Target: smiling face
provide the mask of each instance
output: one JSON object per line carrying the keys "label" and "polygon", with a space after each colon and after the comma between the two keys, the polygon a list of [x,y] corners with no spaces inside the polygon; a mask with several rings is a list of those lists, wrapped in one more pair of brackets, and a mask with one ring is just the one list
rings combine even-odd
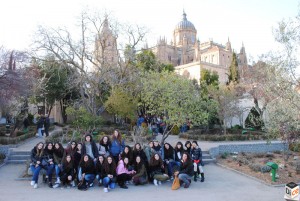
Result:
{"label": "smiling face", "polygon": [[129,159],[125,157],[124,160],[124,164],[128,164],[129,163]]}
{"label": "smiling face", "polygon": [[48,150],[52,150],[53,146],[50,142],[47,146]]}
{"label": "smiling face", "polygon": [[59,149],[59,147],[60,147],[58,143],[55,143],[55,149]]}
{"label": "smiling face", "polygon": [[176,145],[177,149],[181,149],[181,144],[178,144]]}
{"label": "smiling face", "polygon": [[129,148],[127,147],[125,147],[124,150],[125,153],[128,153],[129,152]]}
{"label": "smiling face", "polygon": [[43,147],[45,145],[43,143],[39,143],[37,147],[40,151]]}
{"label": "smiling face", "polygon": [[154,146],[158,146],[159,145],[158,141],[155,141],[154,144]]}
{"label": "smiling face", "polygon": [[183,154],[182,159],[184,161],[188,160],[187,159],[187,154]]}
{"label": "smiling face", "polygon": [[89,142],[91,141],[91,137],[89,135],[85,137],[85,139],[88,143]]}
{"label": "smiling face", "polygon": [[114,131],[114,136],[117,138],[119,134],[117,130]]}
{"label": "smiling face", "polygon": [[106,144],[108,141],[108,137],[104,137],[103,139],[103,143]]}
{"label": "smiling face", "polygon": [[159,155],[157,154],[154,155],[155,160],[159,160]]}
{"label": "smiling face", "polygon": [[108,164],[111,164],[112,162],[112,157],[108,157],[107,160]]}
{"label": "smiling face", "polygon": [[140,150],[141,147],[140,144],[136,144],[135,147],[136,150]]}
{"label": "smiling face", "polygon": [[84,161],[87,162],[88,160],[88,156],[86,154],[84,157]]}
{"label": "smiling face", "polygon": [[81,150],[82,148],[82,144],[78,144],[77,147],[78,150]]}
{"label": "smiling face", "polygon": [[137,156],[136,159],[136,163],[140,163],[141,161],[141,160],[140,156]]}
{"label": "smiling face", "polygon": [[103,156],[99,156],[98,159],[100,163],[103,163],[104,159],[104,157]]}
{"label": "smiling face", "polygon": [[167,150],[168,150],[170,146],[168,145],[170,144],[166,144],[164,145]]}

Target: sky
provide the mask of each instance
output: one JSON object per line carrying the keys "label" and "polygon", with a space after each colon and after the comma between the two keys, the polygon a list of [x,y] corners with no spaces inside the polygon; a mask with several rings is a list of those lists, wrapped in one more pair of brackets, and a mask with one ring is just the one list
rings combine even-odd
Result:
{"label": "sky", "polygon": [[38,25],[50,27],[59,27],[72,25],[76,25],[76,18],[85,7],[96,9],[109,12],[117,19],[122,22],[126,22],[147,27],[150,31],[147,37],[148,46],[153,46],[160,36],[165,36],[170,42],[175,25],[182,20],[183,8],[187,15],[187,19],[194,24],[200,42],[204,42],[210,39],[221,44],[225,44],[229,37],[234,51],[239,51],[243,43],[251,64],[251,59],[255,59],[260,55],[277,48],[272,33],[272,29],[276,27],[278,22],[284,19],[294,18],[297,15],[299,0],[252,0],[248,1],[242,0],[174,0],[170,1],[164,0],[99,0],[10,0],[1,2],[0,11],[0,44],[7,48],[21,50],[29,48]]}

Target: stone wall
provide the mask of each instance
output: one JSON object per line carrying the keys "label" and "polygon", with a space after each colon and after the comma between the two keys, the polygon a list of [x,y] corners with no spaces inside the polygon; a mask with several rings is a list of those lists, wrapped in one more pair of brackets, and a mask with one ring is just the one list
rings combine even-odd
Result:
{"label": "stone wall", "polygon": [[209,151],[211,156],[214,158],[219,155],[226,152],[228,153],[237,152],[256,153],[263,153],[277,151],[281,151],[286,150],[288,149],[288,145],[285,143],[277,142],[275,143],[263,143],[249,144],[245,144],[233,145],[235,144],[227,145],[220,145],[217,147],[211,148]]}

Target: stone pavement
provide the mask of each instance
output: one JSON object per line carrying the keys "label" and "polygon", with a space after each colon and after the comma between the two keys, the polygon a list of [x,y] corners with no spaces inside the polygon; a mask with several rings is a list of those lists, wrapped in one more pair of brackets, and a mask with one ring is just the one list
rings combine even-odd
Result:
{"label": "stone pavement", "polygon": [[15,180],[24,169],[24,165],[16,165],[8,164],[0,169],[0,189],[1,193],[0,197],[0,201],[36,201],[40,200],[45,201],[57,201],[70,200],[74,201],[89,200],[109,200],[114,201],[118,200],[127,201],[151,201],[155,200],[164,201],[178,201],[182,200],[187,201],[197,200],[208,201],[215,201],[219,200],[226,201],[279,201],[283,200],[284,192],[285,191],[284,187],[271,187],[236,173],[212,164],[204,166],[205,170],[206,179],[204,183],[198,182],[192,182],[191,186],[187,189],[181,188],[175,191],[171,190],[171,182],[166,182],[161,186],[157,187],[152,184],[148,184],[144,186],[137,186],[129,185],[129,189],[122,189],[118,187],[108,193],[103,193],[103,187],[99,187],[96,185],[84,192],[80,191],[75,188],[67,189],[51,189],[45,184],[41,183],[41,178],[39,181],[39,189],[33,189],[29,181],[17,181]]}

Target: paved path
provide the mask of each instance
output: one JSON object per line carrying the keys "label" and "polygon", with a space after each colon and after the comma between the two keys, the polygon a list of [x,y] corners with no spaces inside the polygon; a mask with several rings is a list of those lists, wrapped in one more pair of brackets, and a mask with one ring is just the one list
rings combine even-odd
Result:
{"label": "paved path", "polygon": [[151,201],[155,200],[164,201],[175,201],[179,200],[190,201],[196,200],[209,201],[216,201],[220,200],[225,201],[279,201],[283,200],[284,192],[284,187],[270,187],[241,175],[212,164],[205,166],[206,180],[204,183],[196,182],[193,181],[189,189],[180,188],[179,190],[173,191],[171,189],[171,182],[164,183],[162,186],[157,187],[152,184],[148,184],[144,186],[137,186],[129,185],[129,189],[125,190],[118,187],[107,194],[103,192],[103,187],[96,186],[85,192],[80,191],[75,188],[67,189],[50,189],[47,185],[39,183],[39,189],[33,189],[29,181],[17,181],[15,180],[24,169],[24,165],[16,165],[10,164],[0,168],[0,186],[1,192],[0,201],[35,201],[39,200],[46,201],[57,201],[70,200],[74,201],[89,200],[109,200],[114,201],[118,200],[127,201]]}
{"label": "paved path", "polygon": [[[130,185],[128,190],[117,188],[108,193],[104,193],[102,187],[94,187],[85,192],[79,191],[75,188],[69,189],[50,189],[45,184],[41,184],[39,179],[39,189],[34,189],[30,186],[29,181],[18,181],[16,180],[24,170],[24,165],[7,164],[0,169],[0,201],[7,201],[11,200],[18,201],[33,201],[37,200],[50,201],[70,200],[74,201],[79,200],[103,200],[108,199],[113,201],[115,200],[132,201],[139,200],[148,201],[158,200],[162,201],[191,200],[215,201],[219,200],[226,201],[278,201],[283,200],[284,192],[284,187],[271,187],[254,180],[218,166],[214,164],[205,165],[206,182],[202,183],[198,182],[193,182],[189,189],[180,188],[179,190],[171,191],[171,182],[168,182],[159,187],[149,184],[145,186],[134,186]],[[220,144],[242,144],[253,143],[253,141],[249,142],[198,142],[205,151]],[[40,141],[45,140],[41,138],[34,138],[13,149],[20,150],[29,151]],[[176,136],[170,136],[166,141],[174,145],[178,141],[186,142],[184,139],[180,139]],[[265,143],[265,141],[255,141],[255,143]]]}

